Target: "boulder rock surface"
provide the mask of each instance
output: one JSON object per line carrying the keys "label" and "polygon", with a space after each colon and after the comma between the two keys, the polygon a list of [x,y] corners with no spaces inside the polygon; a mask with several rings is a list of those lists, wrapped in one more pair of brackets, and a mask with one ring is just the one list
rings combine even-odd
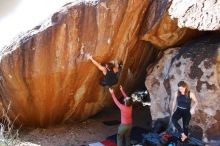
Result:
{"label": "boulder rock surface", "polygon": [[219,35],[215,35],[213,36],[209,36],[201,37],[186,44],[178,48],[171,48],[165,51],[163,57],[159,61],[153,68],[149,69],[148,75],[145,83],[148,88],[151,95],[151,99],[152,103],[151,110],[152,118],[155,119],[160,118],[164,118],[170,116],[174,93],[178,90],[177,83],[182,80],[186,81],[189,85],[192,92],[195,93],[199,103],[196,110],[196,114],[192,116],[191,124],[194,125],[200,126],[203,130],[205,137],[207,136],[208,138],[219,137],[220,133],[220,121],[219,117],[220,105],[219,107],[220,99],[220,80],[219,67],[220,63],[219,61],[220,53],[219,55],[220,44]]}
{"label": "boulder rock surface", "polygon": [[181,28],[185,27],[200,30],[204,30],[208,31],[219,30],[220,28],[220,1],[218,0],[172,0],[172,3],[169,9],[169,14],[170,14],[172,18],[177,18],[178,22],[178,26]]}
{"label": "boulder rock surface", "polygon": [[1,51],[0,66],[1,86],[0,91],[2,104],[5,108],[10,104],[11,106],[9,115],[12,119],[16,119],[16,123],[26,126],[41,126],[43,127],[67,121],[77,121],[85,119],[101,111],[103,107],[113,104],[107,87],[103,87],[99,85],[99,81],[103,74],[86,58],[86,54],[92,54],[94,58],[101,63],[106,63],[114,60],[123,61],[123,68],[117,87],[120,83],[130,90],[142,78],[143,83],[144,69],[155,52],[150,44],[138,39],[138,34],[143,17],[149,3],[148,0],[135,1],[131,0],[120,0],[110,1],[104,0],[96,3],[71,3],[64,6],[63,8],[42,24],[16,38],[12,44]]}

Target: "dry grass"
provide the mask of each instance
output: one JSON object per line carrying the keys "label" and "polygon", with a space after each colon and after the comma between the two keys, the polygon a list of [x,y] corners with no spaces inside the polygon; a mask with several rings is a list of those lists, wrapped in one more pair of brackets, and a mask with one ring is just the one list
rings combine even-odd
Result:
{"label": "dry grass", "polygon": [[14,128],[14,123],[16,120],[16,119],[13,121],[12,122],[8,115],[9,111],[11,106],[10,105],[12,104],[9,104],[7,108],[8,109],[4,109],[3,107],[2,113],[0,125],[0,146],[13,146],[18,145],[18,134],[19,136],[18,132],[19,130]]}

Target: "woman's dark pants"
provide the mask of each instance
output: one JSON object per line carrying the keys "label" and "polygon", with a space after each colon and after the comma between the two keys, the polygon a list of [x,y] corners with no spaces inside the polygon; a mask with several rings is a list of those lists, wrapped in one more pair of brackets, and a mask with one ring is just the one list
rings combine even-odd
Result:
{"label": "woman's dark pants", "polygon": [[[179,134],[184,133],[187,137],[188,133],[188,129],[189,123],[191,118],[190,109],[182,109],[177,107],[177,109],[174,113],[172,117],[172,120],[173,124],[177,130],[178,130]],[[183,130],[181,127],[179,123],[177,122],[182,118],[183,126]]]}

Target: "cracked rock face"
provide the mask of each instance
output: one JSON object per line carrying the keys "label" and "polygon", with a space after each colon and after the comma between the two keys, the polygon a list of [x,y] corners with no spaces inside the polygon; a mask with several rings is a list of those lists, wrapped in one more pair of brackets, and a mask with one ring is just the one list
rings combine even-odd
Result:
{"label": "cracked rock face", "polygon": [[196,110],[196,114],[192,116],[191,124],[200,126],[203,130],[204,134],[209,138],[220,137],[220,121],[219,117],[220,105],[220,60],[220,42],[219,35],[215,36],[208,36],[204,38],[200,38],[182,46],[183,47],[169,49],[165,51],[164,55],[157,64],[156,63],[151,73],[149,68],[149,75],[148,75],[145,83],[148,88],[151,95],[152,106],[151,107],[152,118],[155,119],[170,116],[170,112],[171,106],[173,99],[173,95],[178,88],[177,83],[181,80],[185,81],[189,84],[191,92],[194,92],[199,102],[198,106]]}
{"label": "cracked rock face", "polygon": [[218,0],[172,0],[172,3],[169,9],[169,14],[170,14],[172,18],[177,18],[178,20],[178,26],[181,27],[186,27],[194,29],[203,30],[219,30],[220,28],[220,1]]}

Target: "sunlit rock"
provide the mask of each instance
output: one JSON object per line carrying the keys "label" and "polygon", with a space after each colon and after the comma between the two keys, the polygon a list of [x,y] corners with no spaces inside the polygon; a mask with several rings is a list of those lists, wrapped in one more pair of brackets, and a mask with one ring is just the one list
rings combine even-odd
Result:
{"label": "sunlit rock", "polygon": [[153,57],[152,53],[156,53],[150,45],[143,41],[139,41],[137,34],[146,9],[148,5],[148,0],[135,1],[131,0],[116,0],[114,1],[103,1],[99,3],[92,4],[90,3],[68,4],[41,25],[37,26],[32,30],[19,36],[9,47],[4,48],[1,52],[1,61],[0,65],[1,85],[0,91],[3,107],[6,107],[11,102],[10,117],[13,119],[17,119],[16,122],[25,126],[46,126],[67,121],[77,121],[85,119],[95,114],[108,105],[113,104],[107,87],[103,87],[99,85],[99,81],[103,74],[86,58],[86,54],[91,53],[95,59],[101,63],[105,63],[116,59],[123,62],[123,69],[118,84],[125,85],[126,88],[131,90],[141,79],[143,83],[144,72],[149,60]]}
{"label": "sunlit rock", "polygon": [[220,105],[220,77],[219,69],[220,61],[219,63],[220,49],[220,42],[219,35],[214,36],[201,37],[197,39],[186,44],[179,48],[172,48],[165,51],[163,56],[157,64],[155,64],[153,68],[148,68],[148,75],[145,83],[149,90],[151,94],[151,98],[152,104],[151,109],[152,119],[162,118],[170,116],[171,109],[174,93],[178,90],[177,83],[181,80],[185,81],[189,84],[191,92],[194,92],[199,102],[195,115],[193,115],[191,123],[192,125],[196,125],[202,128],[204,133],[204,136],[210,138],[219,137],[220,133],[220,121],[219,117]]}
{"label": "sunlit rock", "polygon": [[178,22],[178,25],[180,28],[185,27],[201,30],[219,30],[220,28],[220,1],[218,0],[172,0],[172,3],[169,9],[169,14],[170,14],[172,18],[177,18]]}
{"label": "sunlit rock", "polygon": [[166,0],[156,0],[151,2],[151,4],[147,10],[141,29],[141,39],[147,41],[151,42],[151,43],[160,48],[167,48],[171,46],[178,45],[185,42],[198,35],[198,31],[189,29],[190,28],[179,28],[176,20],[172,20],[168,13],[168,9],[170,5],[170,3]]}

